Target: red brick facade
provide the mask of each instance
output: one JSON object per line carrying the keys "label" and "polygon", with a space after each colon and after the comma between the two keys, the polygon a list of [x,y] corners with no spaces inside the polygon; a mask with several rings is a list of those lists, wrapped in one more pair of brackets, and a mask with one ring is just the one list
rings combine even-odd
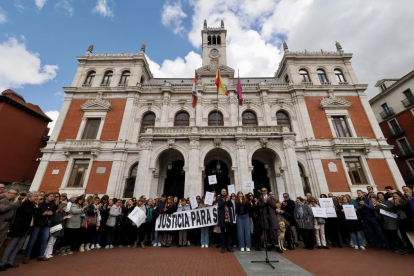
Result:
{"label": "red brick facade", "polygon": [[[68,163],[67,161],[51,161],[48,165],[39,189],[41,191],[52,191],[56,192],[58,191],[60,187],[67,167]],[[54,170],[59,170],[58,174],[52,174],[53,169]]]}
{"label": "red brick facade", "polygon": [[[330,192],[349,192],[349,186],[341,160],[337,159],[323,159],[322,162],[323,167],[326,179],[328,186]],[[328,165],[331,161],[332,162],[336,165],[338,172],[330,172],[329,169]]]}
{"label": "red brick facade", "polygon": [[[97,162],[93,162],[92,167],[88,181],[86,189],[86,193],[90,194],[95,193],[101,194],[105,194],[107,189],[110,174],[112,166],[112,162],[108,161],[95,161]],[[104,167],[106,168],[106,172],[102,174],[100,174],[96,173],[98,167]]]}
{"label": "red brick facade", "polygon": [[390,186],[396,187],[395,182],[388,167],[387,163],[385,159],[367,159],[368,166],[378,190],[383,191],[385,190],[385,186],[391,185]]}

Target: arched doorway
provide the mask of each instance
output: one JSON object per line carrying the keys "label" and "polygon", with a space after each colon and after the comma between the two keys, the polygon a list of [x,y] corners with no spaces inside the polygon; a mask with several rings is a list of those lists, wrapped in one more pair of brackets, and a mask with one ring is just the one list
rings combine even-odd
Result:
{"label": "arched doorway", "polygon": [[177,197],[180,199],[184,197],[185,172],[184,169],[184,161],[180,160],[178,160],[167,164],[167,176],[165,180],[164,189],[164,193],[168,195],[169,196]]}
{"label": "arched doorway", "polygon": [[261,188],[265,187],[269,193],[272,190],[270,186],[270,183],[268,175],[268,164],[257,160],[252,160],[253,169],[252,172],[252,179],[254,182],[254,187],[255,185],[254,192],[255,196],[261,196],[258,192]]}
{"label": "arched doorway", "polygon": [[[216,160],[214,160],[209,162],[205,169],[204,186],[204,194],[207,190],[211,192],[215,190],[216,194],[220,194],[222,189],[225,188],[227,191],[227,186],[230,185],[229,171],[227,165],[222,161]],[[211,185],[209,185],[208,176],[211,175],[216,175],[217,180],[217,184]]]}
{"label": "arched doorway", "polygon": [[123,198],[132,198],[133,196],[134,191],[135,187],[136,175],[137,175],[138,163],[131,168],[128,179],[126,180],[126,184],[124,190]]}
{"label": "arched doorway", "polygon": [[277,197],[277,181],[276,183],[277,170],[280,166],[280,161],[276,153],[272,150],[268,148],[262,148],[257,150],[253,153],[251,161],[253,166],[252,175],[252,179],[254,182],[254,192],[255,196],[259,196],[258,190],[259,190],[265,186],[269,193],[271,190]]}
{"label": "arched doorway", "polygon": [[298,162],[298,165],[300,173],[301,180],[305,196],[307,193],[311,193],[311,189],[309,183],[308,178],[305,173],[302,166]]}

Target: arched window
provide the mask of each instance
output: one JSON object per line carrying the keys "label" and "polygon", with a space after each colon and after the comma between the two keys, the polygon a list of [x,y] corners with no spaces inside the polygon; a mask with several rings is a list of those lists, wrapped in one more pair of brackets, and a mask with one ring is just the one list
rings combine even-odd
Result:
{"label": "arched window", "polygon": [[85,80],[84,85],[85,86],[91,86],[93,83],[94,79],[96,75],[96,72],[94,71],[90,71],[92,72],[89,72]]}
{"label": "arched window", "polygon": [[212,39],[210,35],[207,37],[207,41],[208,43],[206,44],[211,45],[212,41]]}
{"label": "arched window", "polygon": [[155,121],[156,115],[154,113],[150,112],[148,113],[146,113],[143,117],[141,125],[140,133],[144,133],[145,132],[145,128],[150,126],[154,126],[155,125]]}
{"label": "arched window", "polygon": [[129,81],[130,75],[130,71],[123,71],[120,79],[119,85],[122,86],[127,86]]}
{"label": "arched window", "polygon": [[138,164],[138,163],[131,168],[129,176],[127,180],[126,179],[126,184],[124,190],[124,198],[129,198],[133,197],[133,193],[135,189],[135,183],[137,174]]}
{"label": "arched window", "polygon": [[217,44],[220,45],[221,43],[221,38],[219,34],[217,37]]}
{"label": "arched window", "polygon": [[336,78],[339,84],[340,83],[345,83],[346,81],[343,74],[341,70],[337,69],[334,70],[334,71]]}
{"label": "arched window", "polygon": [[110,85],[113,74],[113,72],[111,71],[107,71],[105,74],[101,84],[101,86],[108,86]]}
{"label": "arched window", "polygon": [[319,69],[318,68],[317,73],[320,83],[324,83],[328,82],[325,71],[321,69]]}
{"label": "arched window", "polygon": [[289,75],[286,75],[285,78],[285,82],[288,83],[290,82]]}
{"label": "arched window", "polygon": [[291,127],[290,119],[287,113],[283,111],[279,111],[276,113],[277,125],[281,125],[281,126],[289,128],[289,130],[292,130]]}
{"label": "arched window", "polygon": [[299,72],[301,77],[301,81],[304,82],[310,82],[310,78],[307,70],[303,69],[302,68]]}
{"label": "arched window", "polygon": [[311,191],[309,183],[308,178],[304,172],[303,167],[298,162],[298,165],[300,173],[301,180],[303,188],[304,194],[311,193]]}
{"label": "arched window", "polygon": [[143,84],[145,80],[144,76],[141,76],[140,81],[141,84]]}
{"label": "arched window", "polygon": [[189,118],[190,118],[188,113],[183,111],[178,113],[177,113],[175,117],[174,126],[189,126]]}
{"label": "arched window", "polygon": [[257,119],[256,114],[252,111],[245,111],[242,115],[242,125],[245,126],[257,126]]}
{"label": "arched window", "polygon": [[222,113],[221,112],[213,111],[209,114],[208,119],[208,126],[224,126],[223,117]]}
{"label": "arched window", "polygon": [[216,45],[216,36],[213,36],[212,39],[212,44],[215,45]]}

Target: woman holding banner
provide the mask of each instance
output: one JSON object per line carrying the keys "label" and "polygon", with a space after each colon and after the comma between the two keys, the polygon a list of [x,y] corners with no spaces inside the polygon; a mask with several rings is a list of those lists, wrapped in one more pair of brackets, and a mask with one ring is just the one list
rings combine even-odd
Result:
{"label": "woman holding banner", "polygon": [[[164,208],[163,209],[163,213],[166,214],[173,214],[176,210],[176,208],[172,196],[168,196],[167,201]],[[165,247],[171,247],[173,238],[171,231],[165,231],[163,235],[162,242],[162,246]]]}
{"label": "woman holding banner", "polygon": [[[350,235],[354,245],[354,248],[357,250],[361,249],[362,250],[366,250],[366,249],[363,245],[363,241],[361,232],[362,230],[362,224],[359,219],[357,220],[347,220],[344,213],[343,205],[353,205],[347,196],[342,197],[342,203],[339,204],[338,209],[341,213],[341,215],[340,219],[345,222],[346,227]],[[354,208],[356,213],[357,212],[357,208]]]}
{"label": "woman holding banner", "polygon": [[236,218],[237,234],[239,247],[242,252],[246,249],[247,252],[250,252],[251,244],[250,228],[249,221],[249,211],[252,206],[252,203],[250,203],[240,190],[237,194],[235,202],[236,208],[236,212],[237,216]]}
{"label": "woman holding banner", "polygon": [[[318,249],[324,248],[325,249],[330,249],[326,246],[325,229],[325,224],[326,222],[324,218],[316,217],[315,216],[313,220],[314,222],[314,230],[315,238],[317,243]],[[316,200],[314,197],[310,197],[308,203],[311,207],[315,207],[320,208],[320,207],[317,203],[316,205]]]}

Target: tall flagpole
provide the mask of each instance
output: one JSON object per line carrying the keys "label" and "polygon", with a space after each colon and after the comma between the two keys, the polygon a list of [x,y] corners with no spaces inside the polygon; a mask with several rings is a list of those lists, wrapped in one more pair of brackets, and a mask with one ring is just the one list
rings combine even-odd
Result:
{"label": "tall flagpole", "polygon": [[[239,105],[240,107],[239,100],[238,85],[237,86],[237,96],[238,102],[237,100],[238,112],[238,126],[240,126],[240,118]],[[239,68],[238,70],[238,82],[239,80]]]}
{"label": "tall flagpole", "polygon": [[[219,91],[219,87],[217,87],[217,99],[216,114],[216,121],[218,121],[218,112],[219,98],[218,99]],[[220,72],[218,75],[219,79],[219,84],[221,80]],[[219,70],[219,67],[217,67],[217,70]],[[217,125],[217,122],[216,123]]]}
{"label": "tall flagpole", "polygon": [[[195,82],[196,80],[195,85],[195,90],[197,93],[197,98],[195,108],[194,106],[195,112],[195,126],[197,126],[197,119],[196,112],[198,100],[198,96],[197,85],[198,85],[196,71],[195,69]],[[193,96],[194,98],[194,95]]]}

